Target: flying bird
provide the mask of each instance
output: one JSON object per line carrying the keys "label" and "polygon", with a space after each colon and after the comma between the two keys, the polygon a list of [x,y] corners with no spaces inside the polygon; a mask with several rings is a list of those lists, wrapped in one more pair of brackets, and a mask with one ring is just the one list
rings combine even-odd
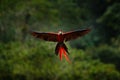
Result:
{"label": "flying bird", "polygon": [[69,63],[70,61],[70,60],[68,56],[69,52],[68,53],[68,48],[66,46],[64,42],[76,39],[82,36],[83,36],[89,32],[91,30],[88,28],[86,29],[82,29],[74,31],[66,32],[65,33],[60,30],[60,31],[57,32],[59,33],[49,32],[41,32],[31,31],[31,35],[33,35],[35,37],[46,41],[57,42],[57,44],[55,50],[55,54],[58,55],[59,55],[61,61],[62,59],[62,55],[64,55],[64,56]]}

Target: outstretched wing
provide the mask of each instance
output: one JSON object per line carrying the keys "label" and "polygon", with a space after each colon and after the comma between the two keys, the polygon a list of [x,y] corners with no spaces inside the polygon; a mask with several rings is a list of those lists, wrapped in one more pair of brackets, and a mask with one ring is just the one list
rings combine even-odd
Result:
{"label": "outstretched wing", "polygon": [[79,30],[68,32],[63,34],[64,38],[65,41],[69,41],[77,38],[82,36],[86,34],[91,30],[89,29],[81,29],[83,30]]}
{"label": "outstretched wing", "polygon": [[50,41],[57,42],[57,34],[53,33],[38,32],[32,31],[31,34],[35,37],[46,41]]}

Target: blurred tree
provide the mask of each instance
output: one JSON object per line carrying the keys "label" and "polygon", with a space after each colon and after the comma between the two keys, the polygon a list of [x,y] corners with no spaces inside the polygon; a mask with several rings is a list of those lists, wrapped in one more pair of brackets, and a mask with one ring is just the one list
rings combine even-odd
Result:
{"label": "blurred tree", "polygon": [[[120,71],[120,67],[119,63],[120,59],[120,53],[119,55],[120,51],[120,48],[119,50],[120,46],[120,44],[118,47],[118,44],[120,42],[120,41],[118,42],[117,41],[117,45],[110,46],[108,45],[102,45],[97,48],[91,48],[87,50],[87,54],[89,55],[94,59],[100,59],[101,62],[114,64],[119,71]],[[116,44],[116,41],[115,43]],[[113,43],[113,44],[114,44],[114,43]]]}
{"label": "blurred tree", "polygon": [[[120,23],[120,17],[119,19],[120,15],[120,9],[119,11],[120,7],[120,4],[118,3],[117,3],[113,5],[107,9],[107,11],[102,15],[104,16],[102,16],[98,19],[98,23],[100,23],[101,24],[98,29],[99,29],[99,32],[101,39],[102,42],[110,43],[113,38],[115,38],[119,37],[120,29],[119,25],[120,25],[119,21]],[[100,32],[101,29],[102,32]]]}

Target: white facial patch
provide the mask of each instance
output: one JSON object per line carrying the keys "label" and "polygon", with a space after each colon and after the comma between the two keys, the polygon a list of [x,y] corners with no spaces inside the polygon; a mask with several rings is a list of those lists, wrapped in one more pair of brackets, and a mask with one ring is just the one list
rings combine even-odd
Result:
{"label": "white facial patch", "polygon": [[62,31],[59,31],[58,34],[62,34]]}

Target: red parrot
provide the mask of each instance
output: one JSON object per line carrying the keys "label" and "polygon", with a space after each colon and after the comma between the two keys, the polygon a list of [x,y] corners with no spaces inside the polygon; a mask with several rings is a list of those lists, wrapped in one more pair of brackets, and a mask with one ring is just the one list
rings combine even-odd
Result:
{"label": "red parrot", "polygon": [[64,32],[60,31],[58,33],[48,32],[38,32],[32,31],[31,33],[34,37],[47,41],[57,42],[57,44],[55,50],[55,54],[58,55],[58,53],[61,61],[62,59],[62,54],[63,54],[67,61],[70,62],[69,58],[68,57],[68,53],[69,55],[68,49],[64,43],[64,42],[72,40],[82,36],[86,34],[91,30],[89,29],[81,29],[83,30],[79,30],[62,33]]}

